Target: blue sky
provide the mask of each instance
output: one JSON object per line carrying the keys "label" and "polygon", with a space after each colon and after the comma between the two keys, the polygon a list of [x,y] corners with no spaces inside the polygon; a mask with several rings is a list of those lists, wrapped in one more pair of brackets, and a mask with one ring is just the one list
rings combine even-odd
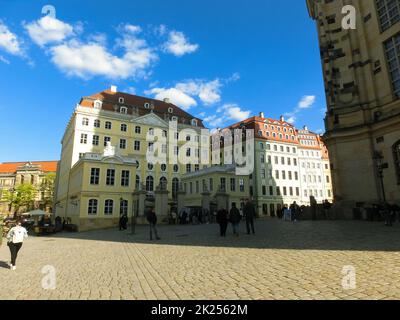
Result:
{"label": "blue sky", "polygon": [[[180,0],[112,1],[0,1],[0,134],[0,161],[50,160],[59,158],[61,149],[60,140],[75,106],[82,97],[116,85],[119,91],[128,91],[141,95],[159,98],[168,97],[194,115],[206,120],[205,124],[211,128],[222,127],[263,111],[267,117],[277,118],[284,113],[298,128],[306,124],[314,131],[322,132],[325,100],[315,24],[308,16],[305,1],[282,1],[260,0],[236,1],[220,0],[184,1]],[[55,7],[55,16],[42,14],[42,7],[49,4]]]}

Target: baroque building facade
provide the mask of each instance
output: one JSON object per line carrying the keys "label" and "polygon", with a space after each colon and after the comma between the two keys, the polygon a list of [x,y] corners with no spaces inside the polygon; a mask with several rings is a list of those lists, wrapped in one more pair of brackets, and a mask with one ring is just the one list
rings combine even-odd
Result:
{"label": "baroque building facade", "polygon": [[19,185],[26,184],[31,184],[36,189],[36,193],[34,197],[33,206],[34,208],[38,208],[51,213],[53,202],[51,190],[42,189],[42,183],[49,174],[55,174],[57,170],[57,161],[29,161],[27,162],[16,162],[0,163],[0,214],[6,215],[14,212],[14,209],[6,197],[6,193],[13,193]]}
{"label": "baroque building facade", "polygon": [[[306,0],[310,16],[316,21],[320,46],[323,73],[326,91],[327,111],[325,120],[326,132],[324,139],[328,148],[331,162],[335,196],[337,202],[349,216],[355,206],[369,205],[383,201],[400,202],[400,2],[396,0],[354,0],[346,1]],[[342,24],[343,19],[348,22],[350,10],[342,13],[344,5],[351,5],[355,10],[355,29],[349,29]]]}

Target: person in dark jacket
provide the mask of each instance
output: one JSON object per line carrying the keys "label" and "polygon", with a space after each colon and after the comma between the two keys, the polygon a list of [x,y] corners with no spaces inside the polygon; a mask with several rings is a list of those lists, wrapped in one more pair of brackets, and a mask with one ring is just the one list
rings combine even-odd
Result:
{"label": "person in dark jacket", "polygon": [[253,205],[249,200],[250,199],[246,199],[246,202],[244,208],[244,215],[246,220],[246,224],[247,234],[250,234],[250,227],[251,225],[251,230],[253,234],[255,234],[254,223],[254,219],[256,215],[256,213],[255,209]]}
{"label": "person in dark jacket", "polygon": [[119,224],[119,228],[120,232],[122,230],[126,230],[127,228],[127,226],[128,218],[126,214],[124,214],[120,216]]}
{"label": "person in dark jacket", "polygon": [[217,218],[217,223],[219,224],[220,228],[220,236],[222,237],[226,237],[226,233],[228,222],[228,213],[226,209],[220,208],[222,209],[218,210],[216,220]]}
{"label": "person in dark jacket", "polygon": [[160,240],[160,238],[158,235],[156,227],[157,221],[157,217],[154,208],[153,208],[147,212],[147,221],[149,222],[150,228],[150,240],[154,239],[153,238],[153,231],[157,240]]}
{"label": "person in dark jacket", "polygon": [[233,230],[233,234],[236,236],[239,236],[239,226],[241,218],[240,211],[237,209],[236,204],[237,203],[232,203],[232,207],[230,211],[229,220],[231,222]]}

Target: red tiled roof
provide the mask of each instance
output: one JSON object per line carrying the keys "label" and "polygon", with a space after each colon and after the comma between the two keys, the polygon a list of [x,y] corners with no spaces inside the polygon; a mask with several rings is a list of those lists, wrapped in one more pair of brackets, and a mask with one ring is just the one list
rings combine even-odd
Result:
{"label": "red tiled roof", "polygon": [[[164,101],[156,100],[151,98],[143,97],[121,92],[114,92],[110,90],[104,90],[104,91],[82,98],[79,104],[84,107],[89,107],[93,108],[94,102],[95,100],[99,100],[103,102],[102,109],[110,111],[115,111],[114,107],[115,105],[126,106],[128,109],[128,114],[133,114],[135,107],[139,111],[139,116],[147,114],[151,111],[144,107],[145,103],[153,104],[154,108],[153,112],[163,119],[165,114],[178,117],[178,122],[182,124],[182,119],[185,119],[185,124],[190,125],[192,119],[198,120],[198,127],[204,127],[201,119],[195,117],[173,104]],[[119,98],[124,98],[124,102],[119,104]],[[169,107],[173,109],[173,113],[168,112]]]}
{"label": "red tiled roof", "polygon": [[57,167],[58,161],[27,161],[25,162],[12,162],[0,163],[0,173],[15,173],[18,169],[18,168],[23,166],[28,163],[30,163],[33,165],[38,165],[43,172],[55,172],[57,171]]}

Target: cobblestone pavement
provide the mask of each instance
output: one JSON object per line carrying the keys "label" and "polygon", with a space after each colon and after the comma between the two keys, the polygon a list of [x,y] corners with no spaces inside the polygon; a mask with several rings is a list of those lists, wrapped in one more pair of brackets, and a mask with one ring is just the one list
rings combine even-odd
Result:
{"label": "cobblestone pavement", "polygon": [[[4,244],[0,249],[0,299],[307,299],[400,299],[400,224],[388,229],[380,223],[362,222],[303,221],[295,223],[272,220],[258,220],[256,224],[256,236],[242,234],[237,238],[232,236],[230,226],[225,239],[218,237],[218,225],[176,226],[159,226],[159,232],[162,239],[158,241],[148,241],[148,228],[144,226],[137,227],[136,235],[114,230],[96,231],[77,234],[65,233],[49,237],[30,237],[24,244],[19,256],[16,272],[5,267],[9,257],[8,247]],[[56,271],[56,288],[51,290],[42,289],[42,268],[47,265],[54,266]],[[348,290],[342,288],[343,266],[354,266],[356,273],[356,288]]]}

